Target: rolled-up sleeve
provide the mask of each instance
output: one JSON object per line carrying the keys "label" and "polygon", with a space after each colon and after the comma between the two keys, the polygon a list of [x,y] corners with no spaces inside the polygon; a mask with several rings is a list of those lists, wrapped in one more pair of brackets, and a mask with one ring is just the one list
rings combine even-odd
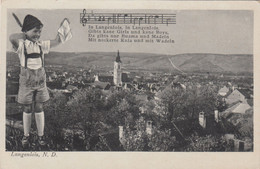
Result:
{"label": "rolled-up sleeve", "polygon": [[50,50],[50,40],[46,40],[48,41],[42,41],[41,44],[42,50],[44,54],[48,54]]}
{"label": "rolled-up sleeve", "polygon": [[[13,50],[15,53],[20,54],[22,51],[22,49],[24,41],[21,39],[18,41],[18,48],[16,49],[13,45]],[[21,55],[19,55],[19,56],[20,56]]]}

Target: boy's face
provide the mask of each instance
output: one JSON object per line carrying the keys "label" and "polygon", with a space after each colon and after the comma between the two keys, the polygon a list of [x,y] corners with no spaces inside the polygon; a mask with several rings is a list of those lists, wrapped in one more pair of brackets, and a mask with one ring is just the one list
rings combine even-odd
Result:
{"label": "boy's face", "polygon": [[25,32],[26,38],[31,41],[33,42],[37,42],[39,39],[41,35],[42,27],[37,28],[36,26],[35,28],[34,28],[30,30]]}

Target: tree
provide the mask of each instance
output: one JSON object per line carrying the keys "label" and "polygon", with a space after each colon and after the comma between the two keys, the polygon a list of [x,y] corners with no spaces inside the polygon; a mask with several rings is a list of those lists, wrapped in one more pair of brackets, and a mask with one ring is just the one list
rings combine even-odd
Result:
{"label": "tree", "polygon": [[186,88],[188,89],[173,88],[169,86],[159,95],[160,101],[159,103],[164,110],[165,114],[166,114],[166,118],[169,122],[173,121],[186,119],[190,119],[194,118],[198,116],[199,112],[203,111],[207,113],[213,112],[215,108],[216,110],[217,104],[217,93],[214,89],[209,86],[204,86],[198,87],[195,85],[191,85]]}
{"label": "tree", "polygon": [[160,113],[161,111],[157,106],[155,100],[148,100],[150,101],[146,101],[142,106],[142,108],[144,111],[141,115],[147,119],[151,120],[157,124],[161,123],[160,119],[161,117]]}
{"label": "tree", "polygon": [[138,104],[135,97],[132,93],[125,91],[117,91],[109,95],[106,103],[106,107],[105,109],[107,114],[106,115],[106,119],[107,123],[112,125],[112,126],[116,127],[120,125],[126,125],[132,128],[135,124],[136,119],[138,119],[140,112]]}
{"label": "tree", "polygon": [[124,149],[128,151],[174,151],[174,147],[176,143],[176,140],[174,136],[171,136],[171,131],[169,130],[163,130],[154,126],[152,129],[152,134],[147,133],[146,130],[146,123],[144,119],[140,118],[136,124],[135,128],[134,130],[130,128],[126,127],[126,128],[124,132],[124,136],[122,142]]}
{"label": "tree", "polygon": [[189,86],[185,92],[186,94],[187,100],[186,98],[186,103],[184,108],[185,116],[188,118],[194,118],[197,113],[201,111],[199,105],[201,104],[200,101],[200,92],[199,88],[196,87],[198,86],[192,85],[190,86]]}
{"label": "tree", "polygon": [[216,110],[217,104],[216,104],[217,102],[217,95],[218,91],[217,91],[211,86],[210,86],[205,85],[200,88],[200,100],[199,100],[201,104],[200,105],[200,109],[205,112],[214,112],[215,108]]}
{"label": "tree", "polygon": [[66,96],[61,93],[57,92],[54,92],[52,97],[50,99],[45,105],[45,124],[46,122],[45,129],[45,133],[50,137],[52,142],[54,145],[56,150],[60,150],[63,148],[60,146],[64,146],[64,137],[63,133],[64,133],[63,129],[67,126],[69,118],[68,120],[67,116],[68,112],[67,101]]}
{"label": "tree", "polygon": [[216,108],[220,111],[218,112],[222,112],[227,109],[227,105],[223,97],[218,95],[216,101]]}
{"label": "tree", "polygon": [[226,141],[224,137],[220,136],[214,136],[210,135],[202,137],[194,135],[190,137],[189,140],[191,140],[190,144],[187,145],[184,149],[184,151],[194,151],[199,152],[204,151],[202,152],[215,151],[232,151],[234,145],[233,144],[231,141]]}
{"label": "tree", "polygon": [[176,143],[176,138],[173,136],[171,136],[171,131],[169,130],[159,130],[156,128],[153,129],[153,134],[149,137],[148,141],[149,151],[174,151],[174,146],[175,148],[177,141]]}
{"label": "tree", "polygon": [[90,89],[81,89],[79,90],[73,94],[72,98],[69,100],[68,104],[70,111],[69,119],[70,118],[71,119],[70,123],[72,127],[73,131],[78,129],[79,130],[83,131],[83,137],[85,147],[86,145],[86,149],[91,149],[89,142],[91,138],[99,133],[102,127],[101,123],[103,120],[102,115],[104,107],[104,98],[100,90]]}
{"label": "tree", "polygon": [[170,122],[179,118],[183,118],[181,117],[185,114],[182,113],[183,107],[183,103],[185,102],[186,96],[184,90],[180,89],[172,88],[171,86],[167,86],[159,95],[160,100],[159,104],[162,108],[164,112],[165,118],[168,122]]}
{"label": "tree", "polygon": [[131,130],[131,129],[127,127],[124,132],[124,137],[122,141],[123,146],[126,151],[147,151],[147,140],[148,138],[145,132],[141,130]]}

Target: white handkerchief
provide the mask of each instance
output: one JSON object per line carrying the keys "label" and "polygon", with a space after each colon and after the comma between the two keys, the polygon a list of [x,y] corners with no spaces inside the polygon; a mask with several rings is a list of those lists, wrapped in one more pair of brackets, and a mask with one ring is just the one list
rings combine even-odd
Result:
{"label": "white handkerchief", "polygon": [[59,35],[62,43],[64,43],[72,38],[72,35],[69,22],[67,18],[65,18],[62,23],[59,29],[58,30]]}

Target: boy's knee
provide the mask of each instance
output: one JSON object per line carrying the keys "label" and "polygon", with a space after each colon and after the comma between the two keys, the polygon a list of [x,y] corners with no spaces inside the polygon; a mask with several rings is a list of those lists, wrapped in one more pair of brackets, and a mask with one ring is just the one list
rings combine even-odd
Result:
{"label": "boy's knee", "polygon": [[35,113],[42,112],[43,110],[43,103],[36,103],[35,106]]}
{"label": "boy's knee", "polygon": [[31,105],[24,105],[24,112],[27,113],[31,113],[32,111]]}

